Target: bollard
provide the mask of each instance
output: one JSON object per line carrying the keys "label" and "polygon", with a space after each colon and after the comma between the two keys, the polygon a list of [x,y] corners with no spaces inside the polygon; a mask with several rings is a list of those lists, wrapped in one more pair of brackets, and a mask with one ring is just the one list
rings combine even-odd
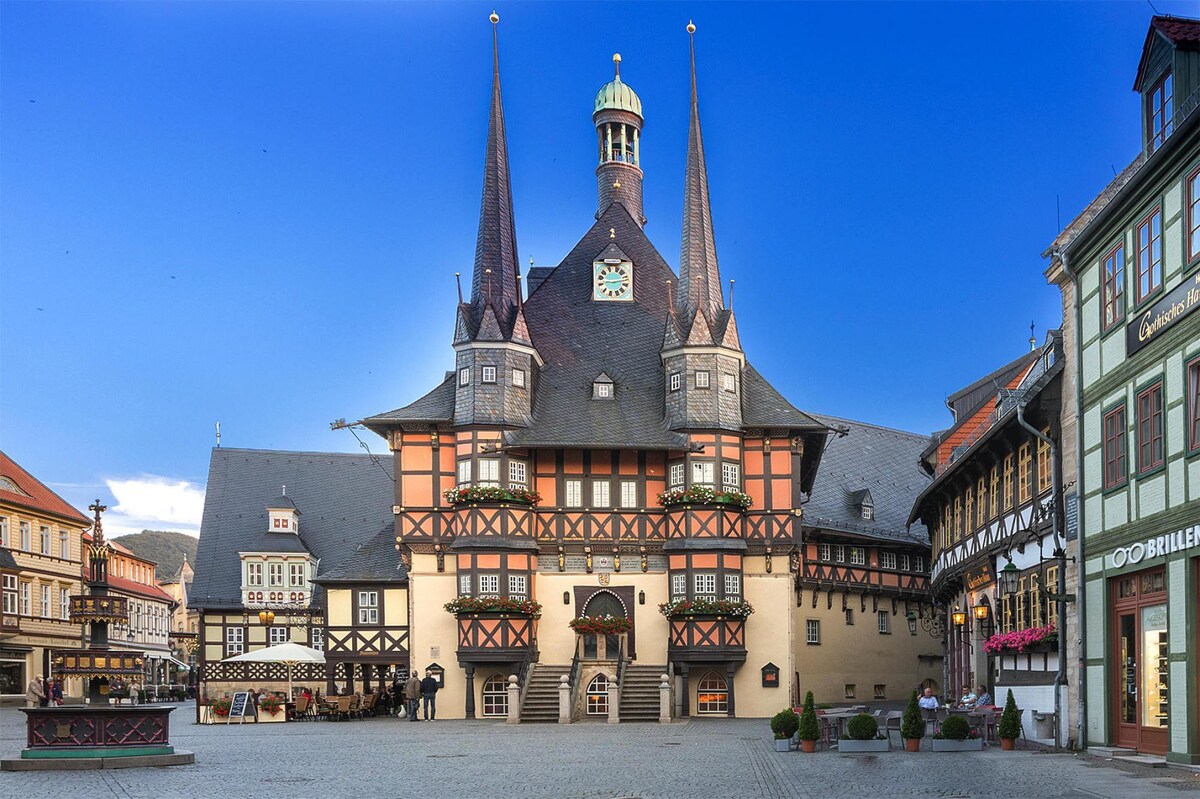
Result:
{"label": "bollard", "polygon": [[608,685],[608,724],[618,724],[620,721],[619,706],[620,698],[620,688],[616,681],[616,675],[610,675]]}
{"label": "bollard", "polygon": [[671,706],[670,683],[669,675],[663,674],[660,678],[660,712],[659,723],[669,724],[671,720]]}
{"label": "bollard", "polygon": [[571,716],[569,675],[563,675],[560,677],[559,692],[559,724],[570,724],[572,719]]}
{"label": "bollard", "polygon": [[509,675],[507,689],[508,705],[507,723],[515,724],[520,722],[520,687],[518,684],[518,679],[516,675]]}

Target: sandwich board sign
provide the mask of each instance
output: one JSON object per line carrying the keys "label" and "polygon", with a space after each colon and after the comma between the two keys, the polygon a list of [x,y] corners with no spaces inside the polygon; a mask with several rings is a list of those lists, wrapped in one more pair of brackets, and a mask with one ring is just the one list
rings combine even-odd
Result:
{"label": "sandwich board sign", "polygon": [[255,716],[255,711],[254,706],[250,699],[250,692],[246,691],[235,692],[231,701],[230,711],[226,719],[226,724],[236,717],[239,721],[239,724],[244,723],[246,715]]}

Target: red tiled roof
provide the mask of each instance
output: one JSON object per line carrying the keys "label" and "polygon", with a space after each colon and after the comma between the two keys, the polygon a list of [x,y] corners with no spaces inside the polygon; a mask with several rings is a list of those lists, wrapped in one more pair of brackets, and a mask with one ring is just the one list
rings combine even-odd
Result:
{"label": "red tiled roof", "polygon": [[110,574],[108,580],[109,587],[117,591],[139,595],[167,602],[173,602],[172,597],[156,585],[148,585],[124,578],[114,576]]}
{"label": "red tiled roof", "polygon": [[69,519],[83,526],[91,525],[89,519],[25,470],[5,453],[0,450],[0,476],[10,481],[20,489],[22,493],[11,491],[0,483],[0,500],[36,511],[44,512]]}
{"label": "red tiled roof", "polygon": [[1200,45],[1200,20],[1196,19],[1167,16],[1154,16],[1151,21],[1151,26],[1160,32],[1175,44],[1189,44]]}

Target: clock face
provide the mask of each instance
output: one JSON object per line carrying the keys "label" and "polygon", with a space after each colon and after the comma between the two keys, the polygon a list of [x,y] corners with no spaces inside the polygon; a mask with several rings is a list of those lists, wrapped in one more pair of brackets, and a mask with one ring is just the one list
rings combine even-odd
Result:
{"label": "clock face", "polygon": [[627,263],[598,263],[594,265],[594,287],[593,296],[595,300],[632,300],[632,266]]}

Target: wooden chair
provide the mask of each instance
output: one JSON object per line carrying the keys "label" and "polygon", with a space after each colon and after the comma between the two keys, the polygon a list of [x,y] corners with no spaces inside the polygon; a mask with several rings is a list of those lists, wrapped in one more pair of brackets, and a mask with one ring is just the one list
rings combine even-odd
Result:
{"label": "wooden chair", "polygon": [[337,697],[336,714],[337,720],[348,720],[351,716],[353,706],[352,703],[355,697],[345,696]]}
{"label": "wooden chair", "polygon": [[292,715],[292,720],[304,720],[307,716],[310,705],[309,699],[305,696],[301,696],[296,699],[294,708]]}

